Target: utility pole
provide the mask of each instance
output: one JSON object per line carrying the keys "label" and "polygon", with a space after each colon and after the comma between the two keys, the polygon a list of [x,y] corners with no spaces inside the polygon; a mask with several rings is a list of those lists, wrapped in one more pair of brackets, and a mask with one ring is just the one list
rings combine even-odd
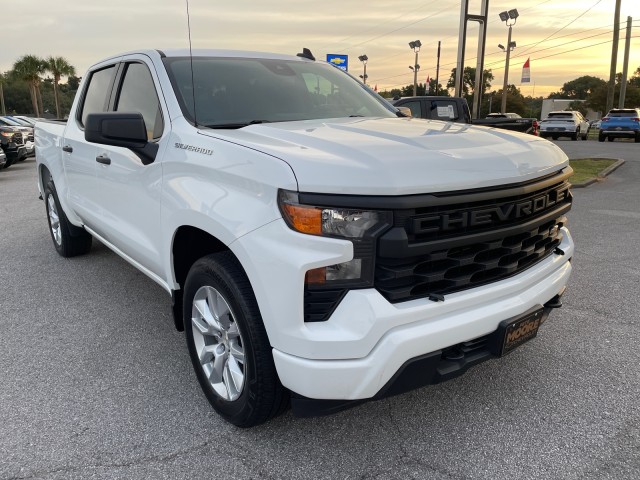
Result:
{"label": "utility pole", "polygon": [[620,18],[621,0],[616,0],[616,4],[614,16],[614,22],[613,39],[611,63],[606,106],[606,113],[613,108],[615,89],[615,80],[617,61],[618,44],[620,29]]}
{"label": "utility pole", "polygon": [[437,58],[436,82],[436,91],[435,95],[438,96],[439,82],[439,73],[440,65],[441,45],[441,41],[438,41]]}
{"label": "utility pole", "polygon": [[628,75],[628,70],[630,47],[631,34],[632,22],[632,17],[628,16],[627,20],[626,35],[625,48],[623,68],[621,83],[619,100],[619,104],[618,108],[623,109],[625,103],[627,79]]}

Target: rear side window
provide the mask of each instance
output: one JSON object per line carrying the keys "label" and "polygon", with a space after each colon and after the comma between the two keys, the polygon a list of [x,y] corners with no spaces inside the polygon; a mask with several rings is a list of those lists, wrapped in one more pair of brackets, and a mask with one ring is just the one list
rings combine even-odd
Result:
{"label": "rear side window", "polygon": [[454,102],[444,100],[444,101],[437,100],[431,102],[431,114],[430,118],[435,119],[446,121],[451,121],[456,120],[460,118],[461,114],[458,110],[457,104]]}
{"label": "rear side window", "polygon": [[405,107],[410,109],[411,111],[411,116],[415,118],[422,118],[422,109],[421,102],[419,101],[408,101],[397,106],[400,106]]}
{"label": "rear side window", "polygon": [[108,98],[115,70],[115,66],[111,66],[92,73],[84,98],[81,116],[81,125],[85,125],[87,115],[91,113],[96,113],[105,112],[107,109]]}
{"label": "rear side window", "polygon": [[130,63],[127,66],[119,93],[117,104],[115,110],[123,112],[138,112],[142,114],[146,126],[148,140],[158,139],[162,135],[163,129],[163,120],[159,100],[151,74],[147,66],[140,63]]}

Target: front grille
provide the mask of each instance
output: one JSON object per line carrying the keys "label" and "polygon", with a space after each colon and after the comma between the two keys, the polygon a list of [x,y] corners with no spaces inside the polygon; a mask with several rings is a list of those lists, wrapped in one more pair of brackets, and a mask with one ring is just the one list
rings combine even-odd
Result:
{"label": "front grille", "polygon": [[408,259],[377,258],[375,286],[391,303],[424,297],[433,294],[446,294],[489,283],[516,274],[533,265],[552,253],[561,242],[562,236],[560,229],[567,221],[562,217],[546,223],[529,231],[510,236],[448,249],[438,250],[428,254]]}
{"label": "front grille", "polygon": [[27,140],[33,142],[34,140],[34,135],[33,133],[29,133],[27,137]]}
{"label": "front grille", "polygon": [[13,142],[20,146],[24,144],[24,141],[22,133],[14,133],[13,137]]}
{"label": "front grille", "polygon": [[562,240],[561,227],[566,224],[565,214],[571,207],[571,196],[565,174],[558,175],[558,182],[543,181],[520,189],[507,188],[493,192],[441,194],[431,204],[410,209],[394,210],[394,227],[379,238],[375,269],[374,287],[392,303],[455,292],[497,281],[519,273],[552,254]]}

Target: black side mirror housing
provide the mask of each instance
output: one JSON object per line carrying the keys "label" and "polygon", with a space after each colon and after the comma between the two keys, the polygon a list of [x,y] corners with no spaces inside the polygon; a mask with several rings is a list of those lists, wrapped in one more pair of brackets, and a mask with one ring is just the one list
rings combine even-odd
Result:
{"label": "black side mirror housing", "polygon": [[155,159],[158,149],[158,143],[148,142],[146,126],[142,114],[138,113],[114,112],[88,113],[85,123],[85,138],[87,142],[126,148],[132,150],[141,160],[144,165],[152,163]]}

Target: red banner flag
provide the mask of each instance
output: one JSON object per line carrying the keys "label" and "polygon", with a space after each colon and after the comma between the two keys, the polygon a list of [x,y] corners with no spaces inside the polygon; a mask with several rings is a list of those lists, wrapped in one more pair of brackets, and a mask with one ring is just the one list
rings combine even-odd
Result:
{"label": "red banner flag", "polygon": [[530,75],[530,58],[528,58],[523,67],[522,74],[521,83],[530,83],[531,80]]}

